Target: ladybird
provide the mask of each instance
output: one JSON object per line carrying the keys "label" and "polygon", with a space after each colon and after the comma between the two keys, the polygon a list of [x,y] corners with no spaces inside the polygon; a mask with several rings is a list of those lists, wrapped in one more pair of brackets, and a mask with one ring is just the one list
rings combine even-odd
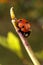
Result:
{"label": "ladybird", "polygon": [[31,26],[28,20],[24,19],[18,19],[17,22],[17,27],[19,28],[19,32],[21,32],[24,37],[28,37],[30,35],[31,31],[29,30],[31,30]]}

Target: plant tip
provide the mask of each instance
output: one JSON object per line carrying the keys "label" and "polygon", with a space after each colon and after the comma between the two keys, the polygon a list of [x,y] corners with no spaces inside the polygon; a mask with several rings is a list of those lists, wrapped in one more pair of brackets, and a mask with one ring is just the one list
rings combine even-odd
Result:
{"label": "plant tip", "polygon": [[15,17],[14,10],[13,9],[15,8],[11,7],[10,12],[11,19],[14,19]]}

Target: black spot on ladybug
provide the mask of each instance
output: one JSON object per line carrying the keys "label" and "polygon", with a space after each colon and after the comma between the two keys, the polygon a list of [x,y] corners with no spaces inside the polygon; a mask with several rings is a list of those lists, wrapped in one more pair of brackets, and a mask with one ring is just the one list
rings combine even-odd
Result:
{"label": "black spot on ladybug", "polygon": [[24,26],[21,27],[24,28]]}
{"label": "black spot on ladybug", "polygon": [[28,23],[27,21],[26,23]]}
{"label": "black spot on ladybug", "polygon": [[22,21],[21,19],[20,21]]}
{"label": "black spot on ladybug", "polygon": [[18,19],[18,23],[22,22],[21,18],[19,21]]}

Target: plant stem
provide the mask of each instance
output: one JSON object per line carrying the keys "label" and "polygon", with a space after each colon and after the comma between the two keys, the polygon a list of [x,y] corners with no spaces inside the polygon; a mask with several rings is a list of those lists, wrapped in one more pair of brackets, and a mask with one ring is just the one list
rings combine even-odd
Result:
{"label": "plant stem", "polygon": [[25,37],[19,32],[18,31],[18,30],[14,23],[15,23],[15,20],[12,20],[12,23],[15,29],[21,40],[28,54],[32,61],[34,65],[40,65],[40,64],[36,58],[29,44],[26,39],[27,38],[23,38]]}
{"label": "plant stem", "polygon": [[31,48],[29,44],[26,39],[27,38],[23,38],[25,37],[18,31],[18,29],[15,24],[16,20],[17,19],[13,18],[12,21],[11,21],[16,31],[22,42],[28,54],[32,61],[34,65],[41,65],[35,56],[34,53]]}

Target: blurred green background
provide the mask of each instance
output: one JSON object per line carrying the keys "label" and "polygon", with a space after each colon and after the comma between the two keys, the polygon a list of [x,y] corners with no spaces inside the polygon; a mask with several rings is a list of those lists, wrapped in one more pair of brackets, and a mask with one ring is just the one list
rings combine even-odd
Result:
{"label": "blurred green background", "polygon": [[20,39],[16,33],[16,32],[11,22],[10,13],[10,9],[13,5],[15,13],[15,14],[18,19],[20,18],[24,18],[30,21],[31,25],[32,32],[31,33],[30,37],[27,39],[31,46],[38,60],[40,61],[41,65],[43,65],[43,0],[0,0],[0,65],[33,65],[33,64],[26,51],[23,45],[22,44],[21,40]]}

